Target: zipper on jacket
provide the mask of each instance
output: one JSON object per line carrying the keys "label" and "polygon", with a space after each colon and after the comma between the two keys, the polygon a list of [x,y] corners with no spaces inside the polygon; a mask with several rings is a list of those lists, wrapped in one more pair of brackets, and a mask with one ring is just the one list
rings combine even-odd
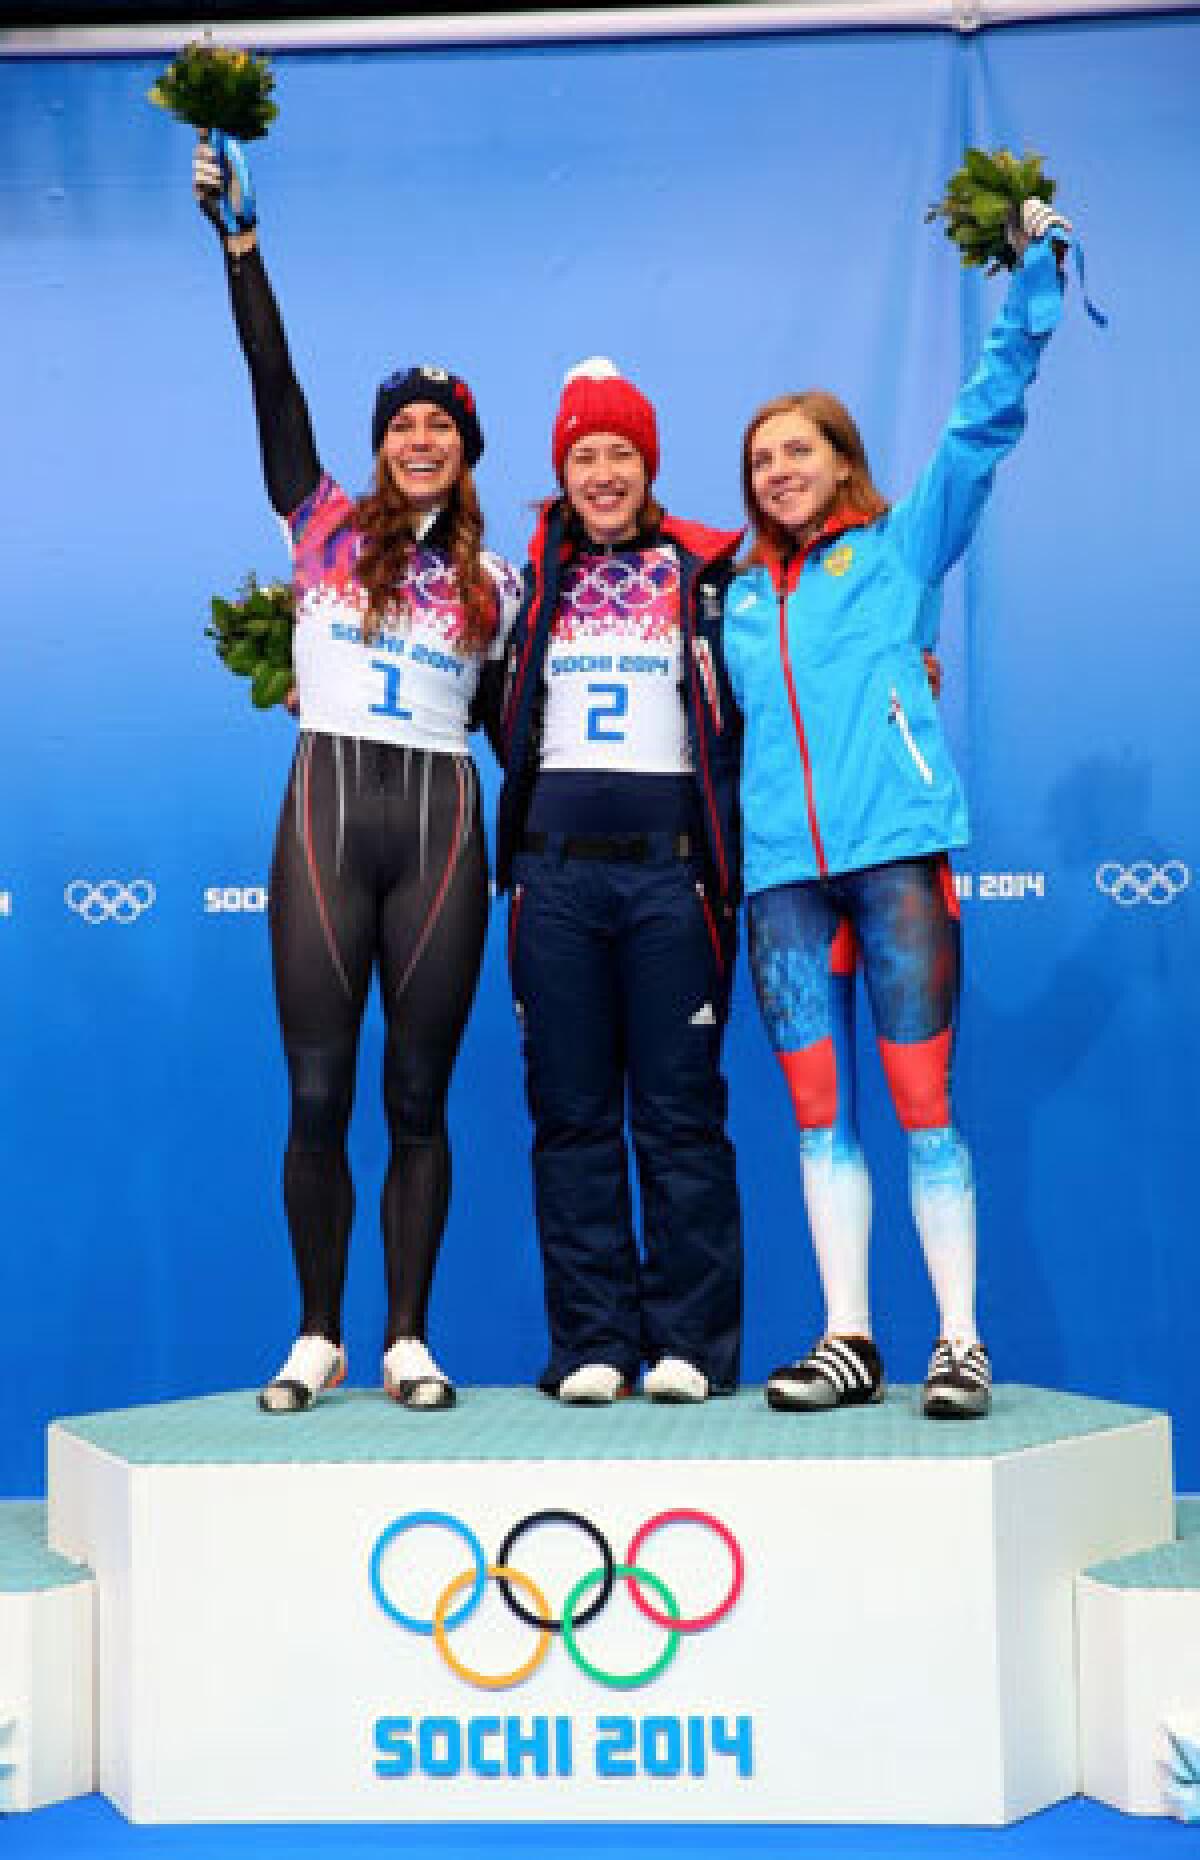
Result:
{"label": "zipper on jacket", "polygon": [[[816,811],[812,772],[805,730],[796,695],[791,665],[787,631],[788,559],[782,558],[780,562],[779,617],[779,642],[784,678],[802,763],[808,821],[819,875],[825,877],[828,872]],[[796,579],[798,584],[808,553],[807,547],[801,554]]]}
{"label": "zipper on jacket", "polygon": [[717,871],[722,899],[729,895],[730,881],[719,814],[710,776],[704,726],[703,695],[693,646],[697,635],[692,603],[692,593],[702,571],[698,566],[689,576],[684,576],[682,556],[679,596],[679,611],[681,646],[689,677],[689,684],[692,696],[692,733],[700,764],[701,783],[711,829],[711,838],[717,858]]}
{"label": "zipper on jacket", "polygon": [[692,650],[700,667],[701,683],[713,723],[717,734],[723,734],[723,723],[711,651],[708,641],[697,634],[692,640]]}
{"label": "zipper on jacket", "polygon": [[890,692],[889,723],[896,726],[903,742],[923,782],[930,787],[934,784],[933,770],[915,742],[906,714],[900,700],[897,690],[893,687]]}

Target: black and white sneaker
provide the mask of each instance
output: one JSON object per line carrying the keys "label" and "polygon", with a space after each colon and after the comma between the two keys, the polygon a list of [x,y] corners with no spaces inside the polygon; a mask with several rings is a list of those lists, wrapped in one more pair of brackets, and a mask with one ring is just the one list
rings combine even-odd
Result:
{"label": "black and white sneaker", "polygon": [[766,1403],[777,1410],[810,1411],[881,1402],[885,1392],[884,1366],[874,1343],[869,1337],[822,1337],[804,1359],[773,1371],[766,1384]]}
{"label": "black and white sneaker", "polygon": [[456,1393],[452,1384],[433,1358],[424,1342],[415,1338],[402,1338],[392,1343],[382,1359],[383,1390],[390,1398],[406,1408],[417,1410],[444,1409],[455,1405]]}
{"label": "black and white sneaker", "polygon": [[986,1348],[979,1342],[969,1345],[940,1338],[933,1349],[923,1390],[922,1407],[926,1417],[942,1419],[977,1418],[988,1415],[991,1399],[991,1366]]}
{"label": "black and white sneaker", "polygon": [[323,1337],[307,1334],[297,1339],[279,1373],[259,1392],[258,1405],[265,1412],[300,1412],[310,1407],[319,1395],[340,1385],[345,1379],[347,1371],[346,1355],[342,1347]]}

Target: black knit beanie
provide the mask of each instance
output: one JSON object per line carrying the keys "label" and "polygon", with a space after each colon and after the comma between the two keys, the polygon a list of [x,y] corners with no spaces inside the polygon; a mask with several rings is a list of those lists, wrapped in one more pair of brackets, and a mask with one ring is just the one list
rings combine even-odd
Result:
{"label": "black knit beanie", "polygon": [[415,402],[429,402],[446,412],[454,421],[462,440],[466,465],[472,469],[482,455],[484,442],[473,396],[465,381],[443,369],[424,365],[414,366],[391,374],[382,382],[377,392],[371,430],[372,453],[378,452],[391,419],[400,408]]}

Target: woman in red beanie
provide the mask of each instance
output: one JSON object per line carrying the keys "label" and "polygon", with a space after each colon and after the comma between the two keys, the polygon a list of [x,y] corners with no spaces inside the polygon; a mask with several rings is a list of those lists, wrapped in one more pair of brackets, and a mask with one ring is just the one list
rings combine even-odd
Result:
{"label": "woman in red beanie", "polygon": [[[524,602],[511,639],[499,735],[506,767],[496,844],[498,888],[510,891],[509,954],[534,1129],[533,1172],[552,1350],[540,1386],[567,1403],[606,1403],[630,1392],[644,1364],[646,1394],[659,1401],[693,1402],[736,1387],[740,1347],[742,1267],[740,1211],[720,1061],[736,941],[738,729],[720,653],[720,610],[739,538],[669,517],[651,493],[659,461],[656,417],[649,400],[600,357],[568,375],[553,431],[552,457],[561,491],[539,511]],[[641,1251],[634,1238],[626,1143],[626,1105],[641,1194]]]}

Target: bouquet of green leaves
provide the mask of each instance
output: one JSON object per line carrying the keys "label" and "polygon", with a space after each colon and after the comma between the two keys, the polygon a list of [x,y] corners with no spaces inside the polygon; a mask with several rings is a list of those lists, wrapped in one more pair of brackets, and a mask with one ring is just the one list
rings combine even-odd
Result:
{"label": "bouquet of green leaves", "polygon": [[244,582],[239,597],[232,602],[215,595],[211,602],[211,620],[204,634],[214,641],[218,655],[233,673],[251,679],[251,699],[257,708],[265,710],[284,702],[293,685],[292,642],[294,603],[292,587],[278,582],[260,587],[252,573]]}
{"label": "bouquet of green leaves", "polygon": [[202,131],[218,130],[242,142],[262,138],[279,111],[271,97],[275,79],[266,59],[245,51],[216,45],[206,38],[188,43],[148,92],[149,100],[183,122]]}
{"label": "bouquet of green leaves", "polygon": [[1056,183],[1043,173],[1042,156],[1028,152],[1021,160],[1003,148],[990,154],[976,148],[967,148],[963,165],[948,180],[942,199],[928,209],[926,222],[943,219],[945,235],[958,245],[964,266],[987,267],[990,275],[1002,269],[1012,269],[1016,259],[1008,236],[1019,220],[1022,201],[1034,196],[1050,204],[1056,192]]}

